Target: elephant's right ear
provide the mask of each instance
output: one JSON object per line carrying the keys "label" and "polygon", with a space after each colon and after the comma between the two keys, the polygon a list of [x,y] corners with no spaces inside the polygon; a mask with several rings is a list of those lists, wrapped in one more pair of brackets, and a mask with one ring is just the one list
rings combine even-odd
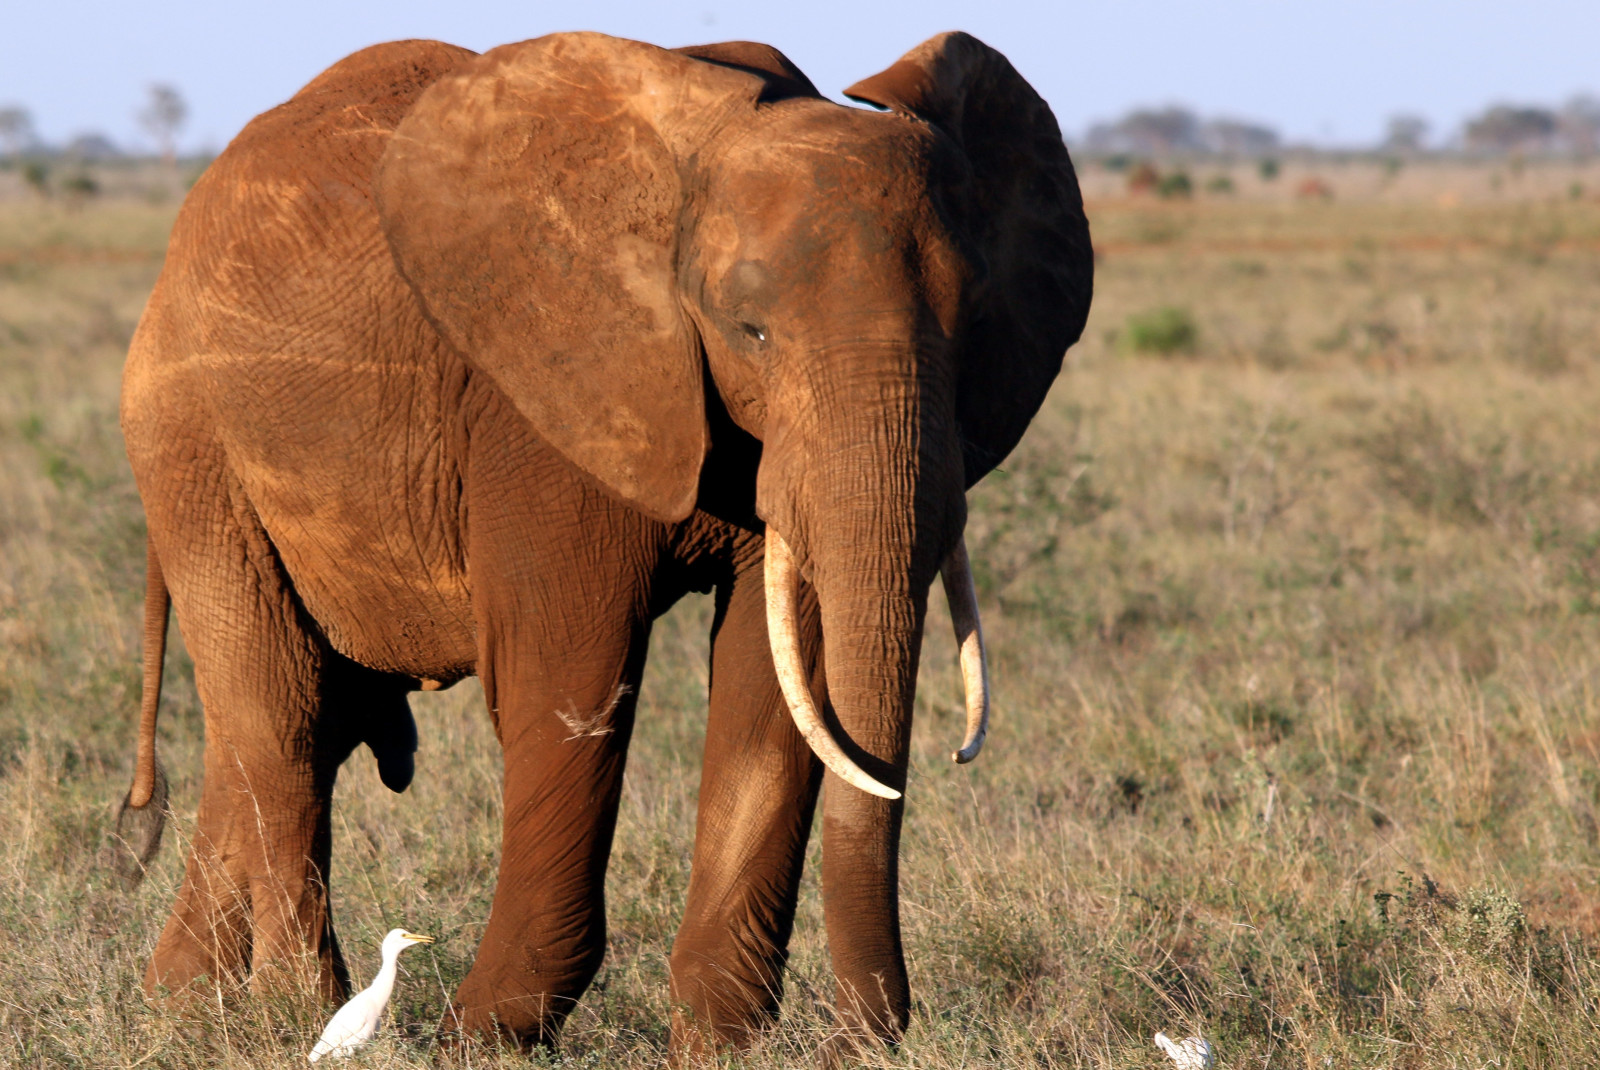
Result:
{"label": "elephant's right ear", "polygon": [[961,148],[971,166],[972,182],[960,197],[969,233],[984,259],[988,277],[966,333],[966,351],[956,398],[968,486],[998,465],[1017,444],[1059,371],[1066,351],[1083,332],[1092,294],[1093,254],[1075,171],[1051,109],[1003,55],[968,34],[957,32],[936,36],[906,54],[891,67],[844,90],[847,96],[941,127]]}
{"label": "elephant's right ear", "polygon": [[490,376],[547,441],[619,498],[661,520],[676,521],[692,513],[707,436],[698,340],[681,308],[675,274],[683,165],[729,118],[755,106],[766,85],[758,76],[639,43],[583,32],[555,35],[492,50],[458,68],[426,91],[393,136],[377,174],[376,191],[382,220],[395,260],[442,334],[473,366]]}

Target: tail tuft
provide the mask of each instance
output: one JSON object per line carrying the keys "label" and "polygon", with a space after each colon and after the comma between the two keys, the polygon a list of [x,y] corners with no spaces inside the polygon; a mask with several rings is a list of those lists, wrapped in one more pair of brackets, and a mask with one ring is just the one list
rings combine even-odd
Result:
{"label": "tail tuft", "polygon": [[113,869],[125,890],[132,891],[142,880],[149,864],[159,849],[166,820],[168,804],[168,781],[158,760],[155,765],[153,790],[149,801],[143,807],[132,807],[127,796],[119,807],[113,843]]}

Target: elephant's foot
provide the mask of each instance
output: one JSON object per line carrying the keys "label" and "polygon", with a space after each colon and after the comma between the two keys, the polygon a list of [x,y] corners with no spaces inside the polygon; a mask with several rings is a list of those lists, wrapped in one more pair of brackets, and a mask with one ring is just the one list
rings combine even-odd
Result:
{"label": "elephant's foot", "polygon": [[187,993],[242,986],[248,976],[251,945],[250,903],[244,889],[205,871],[204,864],[191,857],[185,882],[156,946],[143,978],[143,989],[148,996],[164,995],[181,1000]]}
{"label": "elephant's foot", "polygon": [[[252,990],[341,1002],[349,993],[348,973],[331,926],[325,887],[303,864],[293,880],[250,876],[241,852],[217,851],[201,845],[190,856],[182,888],[145,973],[144,990],[152,996],[164,991],[174,997],[192,988],[214,994],[217,986],[238,987],[248,983]],[[293,871],[289,865],[273,866],[258,855],[251,869]]]}
{"label": "elephant's foot", "polygon": [[842,1027],[839,1031],[834,1032],[824,1038],[816,1049],[814,1060],[817,1070],[837,1070],[841,1068],[879,1062],[873,1055],[882,1056],[886,1049],[894,1047],[897,1041],[890,1041],[876,1035]]}
{"label": "elephant's foot", "polygon": [[525,949],[518,957],[521,963],[484,961],[483,951],[454,997],[450,1021],[461,1033],[508,1041],[525,1050],[553,1046],[566,1019],[598,969],[600,955],[586,956],[576,963],[556,963],[545,960],[534,949]]}
{"label": "elephant's foot", "polygon": [[[680,1005],[673,1010],[670,1057],[673,1066],[685,1067],[718,1061],[727,1052],[746,1052],[758,1046],[765,1030],[777,1017],[777,996],[764,998],[729,998],[725,992],[715,1005],[692,1009]],[[903,1017],[889,1022],[879,1014],[868,1018],[858,1002],[852,1008],[841,1005],[838,1026],[820,1042],[816,1052],[817,1066],[828,1068],[856,1065],[898,1044],[904,1034]]]}
{"label": "elephant's foot", "polygon": [[867,978],[864,983],[852,985],[841,979],[836,986],[836,1012],[838,1017],[836,1032],[827,1038],[819,1049],[819,1064],[825,1066],[861,1061],[868,1053],[894,1047],[902,1040],[909,1018],[909,995],[903,970],[883,970]]}
{"label": "elephant's foot", "polygon": [[147,997],[181,1005],[191,999],[210,1000],[218,989],[233,990],[242,989],[246,979],[244,956],[232,954],[217,945],[223,941],[167,940],[164,936],[147,966],[142,981],[142,989]]}
{"label": "elephant's foot", "polygon": [[769,953],[735,971],[705,959],[693,959],[676,949],[672,966],[674,1006],[671,1023],[671,1055],[675,1064],[691,1064],[723,1052],[747,1050],[757,1043],[763,1031],[777,1019],[781,997],[782,954]]}
{"label": "elephant's foot", "polygon": [[316,899],[303,913],[292,912],[281,905],[287,896],[280,887],[274,896],[280,905],[263,910],[259,907],[262,897],[257,895],[258,908],[254,914],[250,987],[257,994],[269,993],[314,1000],[327,1004],[342,1003],[350,994],[349,973],[328,919],[326,900],[308,889],[306,897]]}
{"label": "elephant's foot", "polygon": [[764,1028],[772,1022],[774,1016],[766,1016],[755,1020],[736,1023],[725,1017],[712,1019],[683,1007],[674,1007],[671,1017],[669,1056],[673,1066],[692,1066],[704,1062],[715,1063],[726,1053],[746,1052],[757,1044]]}
{"label": "elephant's foot", "polygon": [[262,941],[260,924],[252,924],[247,912],[235,909],[191,910],[180,904],[168,921],[145,972],[142,986],[145,994],[182,1001],[190,992],[212,999],[218,986],[228,988],[248,987],[257,994],[271,993],[332,1003],[342,1002],[350,992],[348,971],[330,932],[320,941],[311,933],[289,945],[282,940]]}

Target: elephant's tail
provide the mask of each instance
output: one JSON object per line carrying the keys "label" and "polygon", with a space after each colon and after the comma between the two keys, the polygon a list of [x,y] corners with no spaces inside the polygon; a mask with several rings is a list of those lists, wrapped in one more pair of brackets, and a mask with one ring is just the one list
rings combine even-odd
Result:
{"label": "elephant's tail", "polygon": [[156,755],[156,728],[163,672],[167,627],[171,599],[153,543],[147,541],[147,579],[143,639],[143,687],[133,783],[117,814],[115,871],[129,889],[141,882],[147,866],[158,850],[166,818],[168,787],[166,777]]}

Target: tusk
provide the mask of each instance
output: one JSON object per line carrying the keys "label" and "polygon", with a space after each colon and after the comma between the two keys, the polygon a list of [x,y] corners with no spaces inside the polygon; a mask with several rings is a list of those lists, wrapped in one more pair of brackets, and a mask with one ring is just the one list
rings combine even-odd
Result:
{"label": "tusk", "polygon": [[899,799],[902,793],[879,782],[864,771],[842,750],[822,719],[809,688],[801,657],[798,633],[798,593],[800,576],[789,548],[776,530],[769,526],[766,530],[764,574],[769,638],[775,669],[782,692],[798,730],[824,766],[847,783],[867,793],[890,800]]}
{"label": "tusk", "polygon": [[970,763],[979,753],[987,735],[990,709],[988,670],[976,594],[965,543],[963,536],[944,561],[941,572],[956,638],[960,647],[960,659],[965,691],[967,719],[966,735],[962,747],[951,755],[957,764]]}

